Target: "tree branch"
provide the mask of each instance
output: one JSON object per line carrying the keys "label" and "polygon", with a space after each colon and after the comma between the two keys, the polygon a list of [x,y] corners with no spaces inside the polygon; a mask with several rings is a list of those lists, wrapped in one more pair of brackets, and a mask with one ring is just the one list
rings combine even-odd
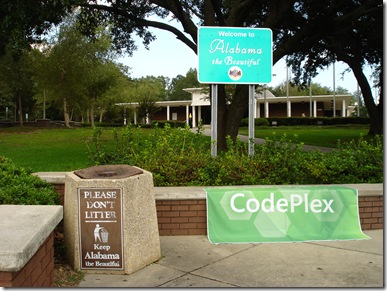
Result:
{"label": "tree branch", "polygon": [[94,4],[86,4],[81,6],[85,8],[108,12],[113,15],[119,15],[124,17],[131,21],[134,27],[152,27],[168,31],[172,33],[181,41],[194,51],[197,54],[197,47],[196,43],[192,41],[181,31],[175,27],[162,22],[156,21],[152,21],[144,19],[128,13],[128,12],[118,8],[110,6]]}

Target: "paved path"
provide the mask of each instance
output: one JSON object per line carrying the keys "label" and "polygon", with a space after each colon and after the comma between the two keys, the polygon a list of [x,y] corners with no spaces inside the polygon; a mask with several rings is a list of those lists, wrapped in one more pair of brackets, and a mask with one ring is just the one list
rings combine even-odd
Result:
{"label": "paved path", "polygon": [[[333,148],[324,147],[308,145],[304,145],[303,148],[305,151],[314,150],[319,150],[322,152],[329,152],[335,149]],[[265,143],[265,139],[259,138],[255,138],[254,141],[255,144],[263,144]],[[207,136],[211,136],[211,129],[206,127],[205,126],[203,133],[203,134]],[[242,135],[238,135],[239,139],[242,141],[248,142],[248,136]],[[197,128],[193,128],[192,131],[193,132],[197,132]]]}
{"label": "paved path", "polygon": [[372,238],[367,240],[311,242],[303,243],[228,244],[215,245],[210,243],[206,236],[160,236],[162,259],[130,275],[113,275],[87,274],[78,287],[225,287],[384,287],[383,230],[374,230],[363,232]]}

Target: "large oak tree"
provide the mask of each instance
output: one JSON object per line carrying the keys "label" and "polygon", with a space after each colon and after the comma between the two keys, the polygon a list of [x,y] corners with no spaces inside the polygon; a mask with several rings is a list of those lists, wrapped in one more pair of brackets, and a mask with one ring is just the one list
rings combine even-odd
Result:
{"label": "large oak tree", "polygon": [[[293,70],[304,74],[304,81],[316,75],[317,69],[328,65],[334,60],[341,60],[348,63],[358,80],[372,120],[370,133],[382,133],[382,106],[378,106],[378,114],[374,114],[376,105],[372,103],[372,93],[362,70],[363,66],[368,63],[380,65],[382,57],[382,43],[374,40],[382,39],[382,2],[375,0],[342,0],[320,1],[306,0],[302,1],[284,0],[245,0],[241,1],[231,0],[226,1],[218,0],[154,0],[150,1],[106,1],[106,5],[91,1],[85,1],[80,5],[84,10],[83,18],[86,30],[102,21],[108,21],[114,25],[113,31],[118,48],[125,48],[129,52],[136,48],[131,35],[136,33],[143,38],[145,46],[156,37],[147,29],[151,27],[169,31],[194,51],[197,52],[197,26],[263,27],[273,30],[273,64],[285,56],[296,56],[288,62],[293,65]],[[247,109],[248,103],[248,86],[238,85],[231,99],[227,98],[224,85],[218,85],[218,149],[226,148],[226,135],[236,138],[240,121]],[[374,58],[367,58],[367,45],[375,45]],[[181,23],[183,30],[179,30],[168,22],[173,17]],[[362,38],[367,23],[373,27],[366,32],[373,37]],[[166,21],[152,20],[154,15]],[[354,40],[360,38],[364,42],[360,45]],[[357,29],[363,29],[361,33],[356,33]],[[350,58],[356,54],[356,60]]]}
{"label": "large oak tree", "polygon": [[[59,14],[65,11],[66,5],[81,8],[83,12],[81,16],[84,32],[92,36],[95,27],[104,23],[111,25],[115,44],[118,49],[124,49],[129,54],[137,48],[132,36],[136,34],[142,38],[145,45],[149,44],[155,37],[148,28],[155,28],[169,31],[195,52],[197,51],[197,26],[263,27],[273,29],[273,65],[285,55],[295,71],[304,76],[304,81],[316,75],[316,68],[327,66],[335,60],[341,60],[347,63],[354,73],[361,87],[365,103],[372,119],[370,133],[382,133],[383,106],[373,104],[372,92],[362,70],[364,65],[371,64],[381,67],[382,42],[377,40],[383,37],[382,17],[383,3],[379,0],[329,0],[325,1],[305,0],[300,1],[290,0],[139,0],[132,1],[122,0],[94,1],[90,0],[60,0],[52,2],[61,3],[56,9]],[[218,95],[218,149],[226,148],[226,135],[236,138],[240,121],[248,107],[248,89],[246,85],[237,85],[231,100],[226,94],[224,86],[220,84]],[[178,29],[169,22],[172,17],[181,23],[183,30]],[[8,4],[14,1],[21,6],[22,0],[2,0]],[[36,0],[28,2],[44,2]],[[27,16],[27,24],[31,19]],[[5,30],[0,26],[0,32]],[[43,18],[38,16],[39,21]]]}

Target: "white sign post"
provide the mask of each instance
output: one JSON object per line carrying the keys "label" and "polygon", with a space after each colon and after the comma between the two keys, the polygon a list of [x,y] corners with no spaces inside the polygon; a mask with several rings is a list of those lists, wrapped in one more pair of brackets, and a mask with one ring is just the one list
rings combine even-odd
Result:
{"label": "white sign post", "polygon": [[265,28],[249,28],[227,27],[206,27],[198,28],[198,58],[199,62],[198,71],[198,82],[211,84],[211,144],[212,142],[211,152],[212,156],[217,156],[217,100],[218,96],[217,91],[218,87],[214,84],[246,84],[250,85],[249,90],[249,154],[254,156],[254,84],[265,84],[271,82],[272,74],[272,30]]}

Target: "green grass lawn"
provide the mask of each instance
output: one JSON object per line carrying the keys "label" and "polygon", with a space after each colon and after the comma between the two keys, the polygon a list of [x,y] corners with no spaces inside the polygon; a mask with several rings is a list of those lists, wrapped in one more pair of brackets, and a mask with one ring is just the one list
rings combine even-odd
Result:
{"label": "green grass lawn", "polygon": [[34,172],[43,171],[71,171],[83,168],[88,166],[87,149],[85,141],[91,139],[92,133],[92,128],[62,129],[41,129],[24,127],[18,128],[0,129],[0,154],[9,158],[17,165],[25,167],[30,167]]}
{"label": "green grass lawn", "polygon": [[[63,129],[47,129],[28,127],[15,127],[13,128],[0,128],[0,155],[10,158],[16,165],[31,168],[33,172],[46,171],[72,171],[90,166],[88,156],[88,148],[86,142],[92,147],[93,129],[89,128]],[[302,127],[257,127],[255,131],[256,137],[263,138],[272,136],[274,132],[278,137],[285,133],[289,138],[296,134],[298,137],[298,141],[309,145],[313,145],[331,147],[335,147],[338,139],[345,141],[357,138],[362,134],[366,135],[368,131],[368,126],[324,126],[322,127],[312,126]],[[103,140],[112,141],[109,145],[114,146],[113,139],[113,130],[110,128],[103,128]],[[248,136],[247,129],[241,129],[240,133]],[[116,130],[120,131],[120,127]]]}
{"label": "green grass lawn", "polygon": [[[369,125],[343,125],[341,126],[287,126],[269,127],[267,126],[255,128],[255,138],[261,138],[272,137],[274,133],[278,137],[286,134],[288,138],[294,139],[295,135],[298,141],[308,145],[328,147],[336,148],[339,138],[341,142],[347,142],[351,140],[359,138],[361,134],[366,137],[369,129]],[[248,135],[248,128],[244,127],[245,128],[240,128],[239,133],[243,135]]]}

